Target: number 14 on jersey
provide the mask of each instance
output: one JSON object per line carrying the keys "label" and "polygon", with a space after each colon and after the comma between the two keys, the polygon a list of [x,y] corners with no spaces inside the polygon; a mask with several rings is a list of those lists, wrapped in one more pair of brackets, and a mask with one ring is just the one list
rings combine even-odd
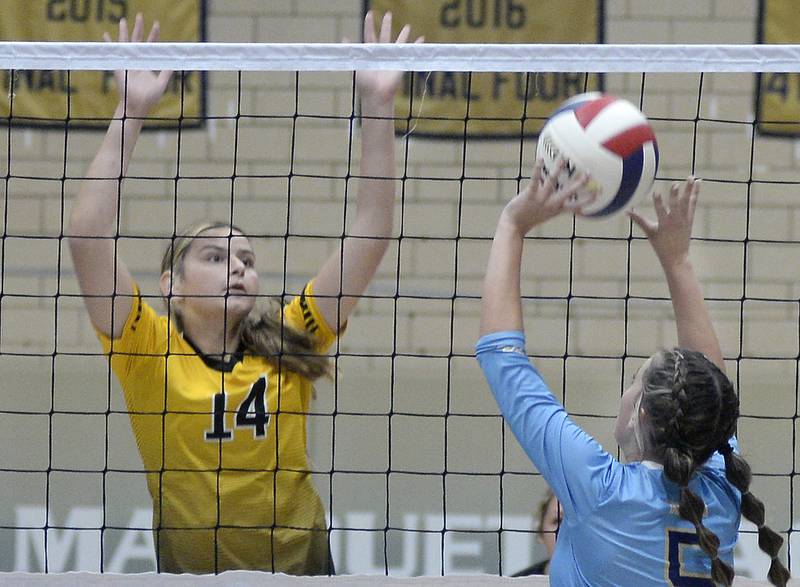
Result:
{"label": "number 14 on jersey", "polygon": [[[234,429],[252,427],[254,438],[264,438],[269,420],[269,415],[266,410],[265,396],[267,388],[267,379],[265,375],[259,378],[251,387],[248,394],[235,411]],[[211,428],[205,431],[204,438],[207,441],[229,440],[233,438],[234,430],[227,428],[226,421],[228,395],[223,391],[214,395],[212,402],[212,417]]]}

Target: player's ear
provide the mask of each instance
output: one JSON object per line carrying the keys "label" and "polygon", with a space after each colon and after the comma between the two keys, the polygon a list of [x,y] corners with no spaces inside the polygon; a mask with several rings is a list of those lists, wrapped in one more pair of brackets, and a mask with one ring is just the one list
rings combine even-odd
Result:
{"label": "player's ear", "polygon": [[639,426],[642,433],[644,443],[646,448],[648,443],[649,433],[651,424],[649,415],[643,406],[640,406],[638,415],[639,419]]}
{"label": "player's ear", "polygon": [[178,292],[174,289],[177,285],[177,279],[173,283],[172,275],[172,271],[165,271],[161,274],[159,284],[162,295],[166,298],[172,295],[174,295]]}

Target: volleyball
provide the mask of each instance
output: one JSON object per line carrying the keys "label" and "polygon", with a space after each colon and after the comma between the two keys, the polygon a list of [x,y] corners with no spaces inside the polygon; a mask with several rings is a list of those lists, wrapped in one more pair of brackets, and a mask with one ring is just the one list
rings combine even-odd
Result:
{"label": "volleyball", "polygon": [[657,171],[659,156],[655,134],[645,115],[629,101],[598,92],[590,92],[574,96],[561,104],[550,117],[540,133],[536,156],[543,159],[545,175],[552,172],[559,158],[564,158],[566,165],[556,183],[560,188],[579,172],[589,173],[592,179],[583,190],[596,192],[595,200],[583,209],[584,216],[593,217],[605,217],[625,210],[633,206],[650,191]]}

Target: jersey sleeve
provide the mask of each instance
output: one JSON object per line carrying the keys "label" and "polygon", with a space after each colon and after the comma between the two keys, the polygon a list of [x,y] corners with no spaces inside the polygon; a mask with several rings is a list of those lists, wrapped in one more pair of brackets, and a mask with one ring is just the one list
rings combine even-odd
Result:
{"label": "jersey sleeve", "polygon": [[482,337],[477,344],[477,358],[504,417],[521,446],[553,490],[567,513],[587,514],[594,510],[608,492],[615,474],[620,472],[622,465],[604,450],[599,443],[573,422],[526,355],[524,335],[520,332],[497,332]]}
{"label": "jersey sleeve", "polygon": [[287,324],[298,330],[311,333],[315,337],[318,352],[323,353],[327,351],[338,337],[322,315],[316,303],[313,291],[313,280],[304,287],[300,295],[293,298],[283,309],[283,315]]}
{"label": "jersey sleeve", "polygon": [[[164,387],[163,382],[165,369],[164,364],[168,349],[168,325],[149,304],[143,300],[139,289],[135,285],[132,305],[121,334],[118,338],[112,339],[100,331],[95,330],[104,350],[109,356],[112,369],[119,380],[131,412],[161,410],[163,406]],[[153,390],[155,393],[142,393],[143,390]]]}

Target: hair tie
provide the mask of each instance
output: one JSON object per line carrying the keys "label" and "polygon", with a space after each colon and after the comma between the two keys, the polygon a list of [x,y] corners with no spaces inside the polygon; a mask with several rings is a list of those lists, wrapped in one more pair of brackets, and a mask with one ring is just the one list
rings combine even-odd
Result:
{"label": "hair tie", "polygon": [[733,448],[730,443],[726,441],[716,450],[724,457],[732,453],[733,452]]}

